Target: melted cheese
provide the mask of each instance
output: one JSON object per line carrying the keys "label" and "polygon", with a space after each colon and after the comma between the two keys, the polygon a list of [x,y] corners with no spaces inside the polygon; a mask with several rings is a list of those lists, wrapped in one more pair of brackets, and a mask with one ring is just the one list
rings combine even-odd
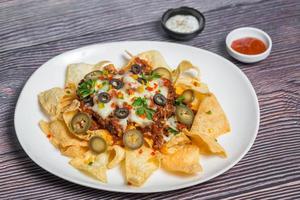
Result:
{"label": "melted cheese", "polygon": [[[168,87],[164,86],[164,82],[160,79],[156,79],[149,81],[144,85],[137,81],[138,76],[129,72],[123,75],[115,75],[113,78],[123,79],[124,85],[121,89],[117,90],[112,88],[109,84],[107,80],[105,81],[97,80],[95,85],[95,89],[98,94],[102,92],[108,92],[112,97],[114,93],[118,94],[112,98],[108,103],[99,103],[97,98],[94,98],[94,105],[92,108],[93,111],[99,114],[102,118],[106,118],[114,112],[116,106],[118,107],[122,107],[126,104],[132,106],[132,109],[130,109],[130,113],[127,118],[123,119],[119,119],[119,123],[122,127],[124,131],[127,126],[128,122],[134,122],[139,126],[144,127],[150,125],[154,122],[146,118],[140,116],[136,114],[136,109],[132,104],[137,97],[146,98],[148,107],[155,110],[157,107],[154,103],[151,104],[151,100],[156,93],[160,93],[166,97],[168,96]],[[130,93],[127,91],[131,91]]]}

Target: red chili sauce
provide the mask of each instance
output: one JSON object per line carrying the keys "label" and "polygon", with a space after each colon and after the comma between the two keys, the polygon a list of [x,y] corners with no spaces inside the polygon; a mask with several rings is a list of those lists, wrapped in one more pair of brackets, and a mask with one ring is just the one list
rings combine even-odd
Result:
{"label": "red chili sauce", "polygon": [[265,52],[267,48],[264,42],[258,39],[251,37],[247,37],[239,39],[233,41],[231,45],[231,48],[240,53],[250,55],[254,55],[259,54]]}

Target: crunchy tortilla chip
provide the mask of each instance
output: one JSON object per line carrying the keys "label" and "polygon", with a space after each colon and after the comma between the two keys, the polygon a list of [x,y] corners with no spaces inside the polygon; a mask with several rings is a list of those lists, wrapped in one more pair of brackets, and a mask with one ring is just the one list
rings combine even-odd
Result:
{"label": "crunchy tortilla chip", "polygon": [[[75,84],[71,83],[68,83],[65,88],[64,90],[64,94],[61,99],[60,102],[59,107],[60,105],[61,111],[62,112],[63,112],[73,103],[74,105],[74,101],[76,101],[77,96],[76,92],[76,88]],[[79,102],[78,100],[78,102],[77,105]]]}
{"label": "crunchy tortilla chip", "polygon": [[197,172],[202,171],[202,167],[200,166],[199,161],[200,155],[198,147],[195,145],[190,144],[188,145],[184,145],[179,148],[175,153],[171,154],[163,155],[162,158],[162,167],[167,170],[169,171],[176,172],[180,172],[188,174],[193,174]]}
{"label": "crunchy tortilla chip", "polygon": [[42,120],[39,123],[39,125],[44,134],[46,135],[49,140],[55,148],[59,148],[59,143],[54,137],[53,139],[53,135],[50,130],[50,123],[46,122]]}
{"label": "crunchy tortilla chip", "polygon": [[122,146],[117,145],[113,145],[109,150],[108,153],[109,151],[109,162],[107,166],[109,169],[113,168],[119,164],[120,162],[124,160],[125,156],[125,152],[124,148],[120,147]]}
{"label": "crunchy tortilla chip", "polygon": [[68,65],[67,69],[66,78],[66,85],[70,83],[72,83],[76,85],[77,86],[80,81],[84,78],[84,76],[90,72],[91,72],[102,68],[101,67],[100,65],[94,65],[83,63],[74,63],[76,64],[72,64]]}
{"label": "crunchy tortilla chip", "polygon": [[131,68],[130,67],[134,61],[136,57],[140,58],[140,59],[144,60],[154,69],[159,67],[163,67],[168,69],[171,71],[170,67],[169,67],[164,58],[160,53],[159,51],[154,50],[150,50],[141,53],[135,56],[132,56],[130,60],[122,69],[126,71],[127,71]]}
{"label": "crunchy tortilla chip", "polygon": [[170,70],[170,68],[166,62],[164,58],[159,51],[153,50],[148,50],[150,51],[143,52],[137,55],[137,57],[142,58],[140,59],[146,60],[149,65],[153,67],[153,69],[160,67],[162,67],[166,68]]}
{"label": "crunchy tortilla chip", "polygon": [[60,100],[64,94],[64,90],[58,87],[57,87],[50,89],[40,93],[38,96],[39,101],[41,106],[46,113],[47,114],[51,117],[54,117],[60,114],[59,104]]}
{"label": "crunchy tortilla chip", "polygon": [[163,145],[161,149],[160,149],[162,153],[166,154],[170,154],[174,153],[182,146],[186,144],[192,143],[191,142],[191,140],[182,132],[172,137],[168,142]]}
{"label": "crunchy tortilla chip", "polygon": [[213,94],[210,94],[212,95],[207,96],[202,100],[200,104],[192,126],[190,132],[197,133],[197,132],[212,136],[212,137],[216,138],[221,135],[225,133],[230,131],[230,126],[227,118],[222,108]]}
{"label": "crunchy tortilla chip", "polygon": [[49,128],[54,140],[55,140],[60,144],[58,145],[64,148],[70,146],[87,146],[87,142],[85,141],[80,140],[76,138],[69,132],[67,127],[66,126],[62,121],[57,120],[50,122]]}
{"label": "crunchy tortilla chip", "polygon": [[62,154],[66,156],[74,158],[77,157],[83,157],[84,153],[88,150],[86,147],[76,146],[70,146],[66,148],[62,148],[60,149]]}
{"label": "crunchy tortilla chip", "polygon": [[132,150],[126,149],[125,152],[125,170],[126,178],[127,182],[135,186],[140,186],[145,183],[145,182],[152,173],[159,168],[159,160],[156,154],[152,155],[153,150],[149,148],[143,147],[139,148],[141,149]]}
{"label": "crunchy tortilla chip", "polygon": [[199,80],[200,75],[200,71],[198,67],[195,66],[190,62],[186,60],[184,60],[180,62],[176,69],[172,71],[172,77],[173,83],[176,83],[178,79],[182,76],[183,76],[183,78],[189,77],[188,79],[192,78],[188,76],[188,73],[187,76],[184,75],[187,75],[183,72],[189,71],[187,70],[193,69],[197,71],[196,79]]}
{"label": "crunchy tortilla chip", "polygon": [[187,131],[186,133],[199,148],[201,153],[208,154],[216,154],[222,157],[227,157],[226,153],[223,147],[218,143],[216,139],[209,135],[203,134],[205,133],[193,132],[189,132]]}
{"label": "crunchy tortilla chip", "polygon": [[84,154],[83,158],[79,158],[77,157],[72,159],[69,163],[74,167],[85,172],[95,178],[101,181],[106,183],[107,181],[107,176],[106,174],[107,168],[106,166],[108,162],[108,153],[106,152],[102,153],[98,155],[93,154],[93,153],[89,151]]}
{"label": "crunchy tortilla chip", "polygon": [[[194,110],[198,110],[199,106],[201,102],[208,94],[200,92],[197,90],[192,90],[194,91],[194,95],[195,97],[193,101],[191,103],[191,108]],[[175,89],[176,89],[176,94],[181,95],[184,91],[188,89],[190,89],[194,88],[188,85],[186,85],[180,82],[177,82]],[[208,92],[208,89],[206,85],[207,84],[202,84],[201,88],[202,86],[207,89]]]}

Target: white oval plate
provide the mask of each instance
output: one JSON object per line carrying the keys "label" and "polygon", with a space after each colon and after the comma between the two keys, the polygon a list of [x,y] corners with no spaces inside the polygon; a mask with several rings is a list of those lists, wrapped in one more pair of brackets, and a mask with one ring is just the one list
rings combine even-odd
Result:
{"label": "white oval plate", "polygon": [[[254,90],[250,82],[242,71],[232,63],[225,59],[213,53],[197,48],[173,43],[146,41],[123,42],[109,43],[92,45],[66,52],[51,59],[34,72],[25,85],[21,93],[16,106],[15,115],[15,130],[20,143],[25,151],[33,161],[46,170],[55,175],[71,182],[94,188],[111,191],[140,193],[147,192],[156,192],[173,190],[198,184],[211,179],[225,172],[237,163],[248,151],[253,144],[258,131],[259,123],[259,107],[257,98]],[[151,49],[160,51],[170,66],[175,67],[181,60],[186,59],[200,67],[202,80],[207,83],[210,89],[217,97],[229,119],[232,129],[231,133],[221,136],[218,140],[228,153],[228,159],[223,159],[215,156],[209,157],[201,157],[201,164],[204,170],[195,176],[181,177],[159,170],[154,173],[142,187],[138,188],[127,185],[119,167],[108,171],[108,183],[104,184],[83,174],[68,164],[69,159],[61,155],[59,151],[52,146],[40,129],[38,125],[39,120],[48,118],[41,112],[38,102],[37,96],[40,92],[56,86],[63,87],[65,78],[65,73],[67,65],[71,63],[84,62],[93,64],[103,60],[112,60],[117,66],[121,66],[125,63],[124,54],[125,49],[134,54]]]}

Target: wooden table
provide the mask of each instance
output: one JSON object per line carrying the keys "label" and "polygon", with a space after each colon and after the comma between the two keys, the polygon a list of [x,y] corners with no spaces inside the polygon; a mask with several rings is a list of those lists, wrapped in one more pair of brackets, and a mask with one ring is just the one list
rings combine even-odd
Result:
{"label": "wooden table", "polygon": [[[0,4],[0,181],[0,199],[158,199],[293,199],[300,198],[300,0],[249,1],[245,0],[228,0],[218,1],[204,0],[200,1],[194,0],[183,1],[179,0],[169,1],[126,1],[108,0],[104,1],[56,0],[43,1],[21,0],[2,0]],[[23,151],[16,138],[13,121],[15,105],[21,90],[26,81],[35,70],[50,58],[66,51],[90,44],[125,40],[152,40],[177,42],[203,48],[223,56],[238,65],[250,79],[257,93],[261,110],[261,123],[259,133],[254,145],[246,156],[235,166],[224,174],[208,182],[184,189],[165,193],[139,194],[129,194],[108,192],[88,188],[73,184],[57,177],[38,167]],[[273,49],[269,58],[257,64],[244,64],[237,62],[228,56],[224,47],[224,40],[227,33],[237,27],[251,26],[263,29],[271,35],[273,42]],[[179,42],[167,38],[160,29],[159,20],[163,12],[170,7],[191,6],[203,11],[208,21],[204,32],[196,38],[187,42]]]}

